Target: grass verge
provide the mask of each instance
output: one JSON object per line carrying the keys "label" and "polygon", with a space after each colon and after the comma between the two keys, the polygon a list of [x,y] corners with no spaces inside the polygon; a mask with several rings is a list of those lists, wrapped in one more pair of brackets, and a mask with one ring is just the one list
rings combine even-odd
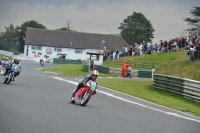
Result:
{"label": "grass verge", "polygon": [[[138,81],[128,80],[102,79],[100,78],[97,83],[102,86],[108,87],[108,88],[134,96],[148,101],[161,105],[174,109],[184,112],[196,115],[196,116],[200,116],[200,103],[182,97],[162,90],[160,90],[153,88],[153,82],[151,81]],[[84,72],[82,71],[83,67],[83,65],[71,64],[64,64],[66,65],[61,65],[57,67],[53,68],[46,68],[41,70],[41,71],[46,72],[54,72],[58,73],[59,76],[85,76],[89,73],[88,72]],[[109,77],[113,75],[100,73],[100,77]]]}
{"label": "grass verge", "polygon": [[128,94],[145,100],[161,105],[177,110],[187,113],[194,114],[192,115],[200,116],[200,103],[189,99],[184,98],[175,94],[173,94],[163,90],[160,90],[153,88],[153,82],[151,81],[137,81],[123,80],[123,82],[119,82],[119,80],[111,79],[99,79],[98,82],[99,85],[104,86],[111,89]]}
{"label": "grass verge", "polygon": [[[81,64],[65,64],[63,65],[59,65],[58,67],[50,68],[45,68],[40,70],[43,72],[55,72],[60,76],[77,76],[75,77],[80,76],[85,76],[90,73],[86,72],[84,72],[83,69],[83,65]],[[116,77],[116,75],[115,75],[100,73],[100,77]]]}

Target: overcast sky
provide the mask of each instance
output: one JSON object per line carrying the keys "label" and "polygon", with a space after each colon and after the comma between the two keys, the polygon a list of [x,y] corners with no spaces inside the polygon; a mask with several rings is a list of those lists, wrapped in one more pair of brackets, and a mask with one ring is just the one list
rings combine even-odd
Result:
{"label": "overcast sky", "polygon": [[30,20],[34,20],[44,25],[49,29],[56,29],[67,26],[66,22],[70,20],[72,29],[73,30],[81,31],[91,33],[116,34],[120,33],[119,27],[121,22],[129,15],[130,15],[134,12],[140,12],[145,15],[148,20],[150,20],[155,30],[153,42],[157,41],[161,39],[166,40],[172,37],[179,37],[181,32],[189,27],[186,22],[184,22],[182,18],[188,17],[192,17],[189,10],[196,6],[200,6],[200,0],[0,0],[0,31],[5,31],[5,26],[9,26],[12,22],[15,26],[20,25],[24,22]]}

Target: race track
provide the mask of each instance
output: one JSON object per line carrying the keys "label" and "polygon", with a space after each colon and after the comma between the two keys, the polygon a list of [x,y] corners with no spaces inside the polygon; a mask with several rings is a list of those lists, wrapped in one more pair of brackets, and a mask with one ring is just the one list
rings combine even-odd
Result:
{"label": "race track", "polygon": [[[0,76],[0,133],[200,133],[200,118],[150,103],[137,98],[133,97],[102,87],[98,87],[98,91],[96,95],[94,95],[85,107],[71,104],[70,101],[71,94],[78,84],[80,77],[59,77],[52,73],[42,73],[37,70],[42,67],[38,63],[28,62],[22,62],[22,71],[20,75],[14,79],[16,80],[8,85],[3,84],[3,76]],[[45,64],[44,67],[51,67],[56,65],[49,64]]]}

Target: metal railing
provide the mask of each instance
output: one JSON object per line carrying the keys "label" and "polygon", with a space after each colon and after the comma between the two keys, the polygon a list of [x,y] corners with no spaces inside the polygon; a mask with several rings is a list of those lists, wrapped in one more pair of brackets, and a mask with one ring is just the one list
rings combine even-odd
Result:
{"label": "metal railing", "polygon": [[154,74],[153,77],[154,84],[154,88],[159,89],[165,90],[179,95],[183,96],[187,98],[192,99],[196,101],[200,101],[200,82],[198,81],[188,79],[184,78],[180,78],[171,76],[156,74]]}

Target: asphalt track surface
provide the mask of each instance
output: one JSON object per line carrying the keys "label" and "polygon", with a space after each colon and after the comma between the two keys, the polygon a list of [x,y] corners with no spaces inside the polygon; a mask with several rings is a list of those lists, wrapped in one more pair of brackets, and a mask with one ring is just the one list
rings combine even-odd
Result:
{"label": "asphalt track surface", "polygon": [[[98,91],[96,95],[94,95],[85,107],[70,103],[71,92],[76,88],[76,85],[79,81],[80,77],[59,77],[51,73],[44,73],[37,71],[41,67],[38,63],[26,62],[22,62],[22,71],[20,75],[14,79],[16,80],[8,85],[3,84],[3,76],[0,76],[0,133],[95,133],[169,133],[200,133],[200,118],[191,115],[166,108],[125,94],[110,90],[109,88],[98,87]],[[52,64],[45,64],[44,67],[52,67]]]}

